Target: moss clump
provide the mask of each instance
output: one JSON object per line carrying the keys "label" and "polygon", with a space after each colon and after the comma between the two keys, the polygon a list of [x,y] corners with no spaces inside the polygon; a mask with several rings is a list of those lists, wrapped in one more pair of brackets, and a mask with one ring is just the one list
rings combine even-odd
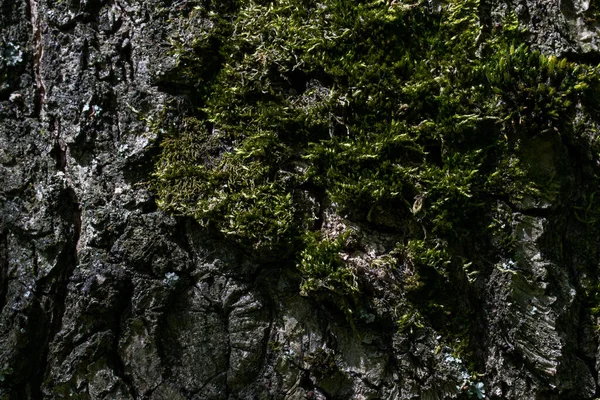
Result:
{"label": "moss clump", "polygon": [[[581,140],[582,132],[573,122],[577,109],[593,107],[593,93],[599,89],[598,69],[532,51],[523,45],[514,13],[508,13],[498,29],[482,25],[478,0],[447,0],[439,11],[429,9],[428,2],[321,0],[236,1],[223,12],[207,7],[193,11],[210,26],[191,44],[174,47],[180,63],[172,74],[186,82],[199,111],[177,131],[165,134],[153,181],[162,208],[191,216],[259,253],[277,250],[282,258],[297,259],[305,293],[326,290],[344,297],[356,293],[358,278],[338,259],[344,243],[308,230],[319,216],[307,211],[306,199],[337,204],[341,213],[377,228],[402,232],[413,223],[421,227],[399,244],[404,264],[414,261],[430,289],[473,281],[478,268],[511,249],[486,251],[497,244],[492,237],[509,224],[507,213],[497,212],[499,202],[517,207],[525,196],[540,196],[545,186],[521,159],[521,145],[528,138],[557,136],[571,144]],[[424,303],[442,304],[445,300],[435,300],[435,290],[419,291]]]}
{"label": "moss clump", "polygon": [[[201,121],[183,129],[183,134],[167,136],[155,180],[163,207],[215,222],[225,234],[252,241],[258,247],[273,246],[299,233],[292,228],[304,217],[295,212],[294,190],[304,187],[318,187],[343,208],[373,222],[378,215],[399,214],[400,219],[407,217],[418,197],[423,223],[433,231],[457,236],[470,215],[474,222],[489,205],[486,200],[502,196],[516,201],[531,187],[518,160],[519,135],[571,134],[568,115],[596,82],[595,69],[548,57],[512,43],[517,33],[508,19],[502,32],[492,32],[484,42],[480,40],[484,27],[479,26],[476,1],[450,1],[441,13],[433,13],[424,6],[368,0],[352,5],[340,0],[323,2],[290,0],[264,3],[240,1],[238,14],[197,40],[193,48],[179,55],[181,76],[203,91]],[[205,65],[221,68],[207,82]],[[212,154],[198,150],[197,146],[213,146]],[[212,55],[209,64],[204,54]]]}
{"label": "moss clump", "polygon": [[321,238],[319,232],[312,232],[305,235],[306,241],[306,246],[300,253],[300,258],[298,266],[301,271],[307,278],[301,285],[301,291],[304,295],[311,293],[318,293],[322,291],[327,291],[340,294],[346,294],[350,295],[358,292],[357,278],[350,269],[347,268],[340,257],[340,253],[346,246],[346,241],[349,235],[346,233],[339,236],[335,239]]}

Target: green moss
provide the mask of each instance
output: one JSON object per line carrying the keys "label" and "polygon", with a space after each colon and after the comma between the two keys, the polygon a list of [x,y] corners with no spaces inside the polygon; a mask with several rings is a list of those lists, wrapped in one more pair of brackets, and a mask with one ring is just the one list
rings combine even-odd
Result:
{"label": "green moss", "polygon": [[[221,9],[198,10],[210,25],[193,41],[173,46],[179,64],[171,73],[177,84],[185,86],[199,111],[176,130],[164,135],[153,181],[161,208],[193,217],[260,254],[267,251],[295,261],[302,278],[302,293],[317,297],[348,298],[357,294],[362,277],[339,257],[345,246],[343,237],[332,240],[310,229],[316,217],[305,207],[306,199],[337,204],[340,213],[374,228],[404,232],[406,237],[398,246],[401,265],[414,265],[413,299],[419,309],[400,319],[452,321],[454,334],[461,335],[470,317],[465,299],[458,299],[446,288],[465,287],[477,281],[477,272],[511,250],[510,212],[499,211],[499,203],[519,207],[525,198],[554,194],[558,189],[523,159],[523,147],[532,137],[574,145],[583,139],[583,128],[573,122],[578,109],[595,108],[594,94],[599,88],[598,69],[532,51],[524,45],[514,12],[508,12],[500,28],[485,27],[479,19],[478,0],[447,0],[439,13],[429,9],[426,2],[413,4],[375,0],[285,0],[263,1],[240,0]],[[586,206],[576,214],[582,218],[597,218]],[[406,226],[420,227],[407,233]],[[350,304],[335,300],[343,308]]]}
{"label": "green moss", "polygon": [[417,330],[424,328],[424,319],[420,312],[416,308],[409,307],[405,313],[400,316],[397,322],[397,327],[398,331],[407,334],[413,334]]}
{"label": "green moss", "polygon": [[598,191],[595,191],[590,194],[583,194],[583,206],[575,206],[574,214],[578,221],[586,224],[593,225],[597,224],[600,220],[600,196],[598,195]]}
{"label": "green moss", "polygon": [[326,292],[334,293],[338,295],[350,295],[358,293],[358,288],[357,279],[352,270],[345,265],[340,256],[340,252],[346,247],[346,242],[349,235],[349,231],[343,234],[334,239],[322,238],[318,232],[313,233],[312,232],[304,235],[306,243],[304,248],[300,253],[300,258],[298,267],[303,275],[304,279],[301,285],[301,293],[305,295],[328,293]]}

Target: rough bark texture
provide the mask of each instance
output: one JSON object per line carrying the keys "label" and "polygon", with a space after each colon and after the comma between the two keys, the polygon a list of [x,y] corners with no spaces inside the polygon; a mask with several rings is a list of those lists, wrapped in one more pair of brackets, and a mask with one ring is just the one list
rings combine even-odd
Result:
{"label": "rough bark texture", "polygon": [[[168,38],[180,28],[190,6],[186,1],[147,0],[0,0],[0,98],[0,399],[76,398],[81,399],[448,399],[477,395],[476,383],[482,381],[488,399],[590,399],[598,397],[599,348],[596,324],[588,309],[584,281],[597,281],[593,271],[577,269],[582,265],[597,265],[598,237],[593,229],[571,218],[573,194],[587,190],[578,164],[581,156],[557,141],[531,144],[530,162],[550,179],[556,179],[562,195],[513,214],[514,230],[519,238],[518,271],[509,264],[493,269],[471,303],[478,312],[474,328],[479,332],[476,356],[484,375],[473,378],[471,369],[439,343],[439,336],[429,327],[412,336],[380,321],[350,328],[347,319],[333,308],[299,296],[297,278],[271,261],[268,265],[254,263],[231,244],[220,241],[190,220],[173,217],[158,210],[145,184],[158,148],[142,116],[181,102],[177,87],[165,85],[162,77],[173,64]],[[531,45],[543,51],[585,61],[599,61],[597,22],[584,20],[581,1],[518,0],[513,5],[521,22],[529,27]],[[482,12],[490,15],[503,11],[499,4],[486,4]],[[381,294],[383,308],[392,285],[373,288]]]}

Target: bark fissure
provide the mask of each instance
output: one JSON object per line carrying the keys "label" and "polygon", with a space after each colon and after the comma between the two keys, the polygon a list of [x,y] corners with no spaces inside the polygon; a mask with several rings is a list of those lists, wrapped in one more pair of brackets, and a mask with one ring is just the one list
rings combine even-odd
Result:
{"label": "bark fissure", "polygon": [[30,18],[32,30],[33,54],[33,73],[35,78],[37,95],[36,100],[35,114],[40,120],[44,119],[45,114],[46,92],[46,88],[42,73],[42,68],[44,52],[44,46],[42,32],[42,27],[38,4],[38,0],[29,0]]}

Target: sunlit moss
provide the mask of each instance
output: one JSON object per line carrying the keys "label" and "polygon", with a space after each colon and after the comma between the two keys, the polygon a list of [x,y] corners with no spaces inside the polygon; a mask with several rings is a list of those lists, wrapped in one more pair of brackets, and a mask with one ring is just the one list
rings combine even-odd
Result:
{"label": "sunlit moss", "polygon": [[198,112],[177,131],[164,135],[162,155],[157,163],[153,183],[162,208],[194,217],[202,223],[214,225],[220,232],[259,253],[278,249],[281,258],[296,260],[304,294],[326,293],[337,298],[356,296],[361,278],[338,258],[345,244],[307,228],[319,216],[307,211],[306,199],[336,204],[340,213],[376,228],[404,232],[413,223],[421,227],[398,245],[402,264],[414,264],[415,274],[424,280],[413,284],[425,307],[432,315],[442,309],[459,308],[453,300],[435,299],[447,295],[442,286],[462,285],[475,280],[484,256],[466,251],[468,243],[481,250],[500,243],[507,244],[494,255],[510,250],[510,237],[494,238],[505,233],[509,213],[499,212],[498,202],[517,207],[526,198],[550,191],[522,159],[522,144],[531,137],[554,138],[573,144],[582,138],[583,128],[573,122],[578,108],[595,107],[593,98],[599,87],[597,69],[533,51],[524,45],[514,12],[508,12],[500,25],[491,28],[480,22],[478,0],[447,0],[439,11],[429,8],[429,2],[320,0],[285,0],[263,1],[238,0],[223,10],[198,9],[209,27],[191,43],[173,47],[180,64],[170,73],[191,90]]}

